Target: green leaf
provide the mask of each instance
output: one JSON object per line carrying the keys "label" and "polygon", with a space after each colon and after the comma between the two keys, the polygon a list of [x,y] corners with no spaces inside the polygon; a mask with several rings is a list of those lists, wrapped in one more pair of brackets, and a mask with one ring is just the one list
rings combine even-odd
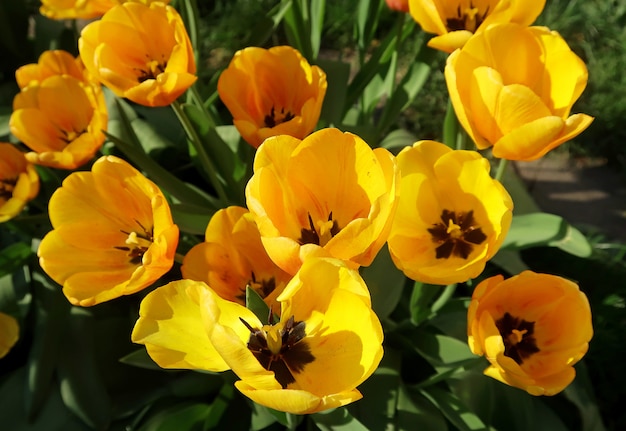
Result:
{"label": "green leaf", "polygon": [[418,429],[432,431],[447,431],[448,427],[444,417],[440,411],[430,402],[425,397],[418,393],[408,391],[404,385],[400,385],[397,405],[397,417],[396,422],[398,430],[411,430]]}
{"label": "green leaf", "polygon": [[147,420],[137,431],[179,431],[183,430],[198,431],[202,430],[202,425],[206,420],[211,411],[211,405],[207,403],[197,402],[184,402],[162,410]]}
{"label": "green leaf", "polygon": [[261,322],[267,322],[270,315],[270,309],[269,307],[258,293],[248,285],[246,288],[246,307],[254,313]]}
{"label": "green leaf", "polygon": [[20,267],[27,263],[28,260],[34,255],[34,251],[32,250],[31,246],[25,243],[20,242],[12,244],[0,251],[0,277],[15,272]]}
{"label": "green leaf", "polygon": [[400,151],[406,147],[411,146],[418,141],[414,134],[404,129],[396,129],[385,136],[380,143],[380,146],[387,149],[395,155],[397,155]]}
{"label": "green leaf", "polygon": [[590,244],[582,233],[570,225],[561,217],[553,214],[543,213],[534,213],[530,214],[518,215],[513,217],[512,223],[509,231],[502,245],[501,249],[512,249],[519,250],[532,247],[545,246],[550,246],[557,247],[573,255],[580,257],[586,257],[590,256],[592,250]]}
{"label": "green leaf", "polygon": [[340,124],[344,115],[343,109],[345,102],[350,74],[350,64],[339,60],[334,60],[320,59],[317,63],[320,68],[326,73],[328,86],[323,103],[320,117],[321,121],[325,122],[328,126]]}
{"label": "green leaf", "polygon": [[581,362],[576,365],[577,374],[574,380],[563,392],[564,396],[574,404],[579,410],[582,421],[581,431],[605,431],[606,429],[602,421],[602,417],[600,413],[598,404],[593,394],[593,385],[589,378],[584,362]]}
{"label": "green leaf", "polygon": [[475,357],[469,349],[467,343],[446,335],[437,334],[433,334],[426,330],[416,331],[414,338],[414,346],[429,362],[435,366],[444,365],[450,365],[463,362],[469,359],[474,359]]}
{"label": "green leaf", "polygon": [[119,362],[136,367],[152,370],[163,370],[159,365],[154,362],[147,352],[145,348],[141,348],[134,351],[126,355],[119,359]]}
{"label": "green leaf", "polygon": [[365,53],[369,47],[377,28],[381,12],[384,5],[382,0],[360,0],[357,7],[356,16],[355,27],[357,38],[357,47],[361,53]]}
{"label": "green leaf", "polygon": [[369,429],[350,414],[346,408],[340,407],[324,412],[316,413],[310,416],[317,427],[322,431],[368,431]]}
{"label": "green leaf", "polygon": [[218,393],[224,383],[224,380],[220,374],[214,373],[189,371],[189,372],[178,373],[180,375],[169,384],[169,388],[172,394],[178,397],[196,397],[200,396],[205,397]]}
{"label": "green leaf", "polygon": [[367,285],[372,299],[372,307],[380,319],[383,319],[390,315],[397,305],[400,299],[405,284],[406,278],[403,273],[396,268],[392,260],[386,244],[379,252],[373,262],[370,266],[361,268],[361,274]]}
{"label": "green leaf", "polygon": [[526,264],[521,258],[519,250],[505,249],[500,249],[496,254],[491,260],[492,264],[493,263],[505,271],[512,275],[518,274],[530,268]]}
{"label": "green leaf", "polygon": [[433,314],[431,306],[434,298],[441,294],[443,286],[427,284],[419,282],[415,282],[412,292],[409,305],[411,314],[411,322],[416,326],[420,324]]}
{"label": "green leaf", "polygon": [[171,204],[170,207],[171,213],[175,224],[179,227],[181,231],[197,235],[204,235],[207,226],[211,218],[216,211],[215,210],[188,204]]}
{"label": "green leaf", "polygon": [[59,375],[61,395],[66,406],[92,428],[106,429],[111,421],[111,401],[105,389],[104,381],[97,368],[95,353],[94,320],[90,311],[77,307],[72,307],[70,314],[70,321],[59,347]]}
{"label": "green leaf", "polygon": [[251,431],[260,431],[266,428],[277,421],[277,418],[271,413],[269,408],[260,405],[256,403],[252,403]]}
{"label": "green leaf", "polygon": [[264,46],[266,42],[272,35],[275,32],[282,21],[287,11],[291,8],[292,0],[285,1],[282,1],[276,5],[264,16],[260,18],[250,33],[248,41],[244,46]]}
{"label": "green leaf", "polygon": [[485,430],[486,426],[478,416],[472,412],[468,410],[466,406],[453,394],[435,387],[429,387],[428,389],[418,391],[435,406],[436,406],[447,419],[457,428],[461,431]]}

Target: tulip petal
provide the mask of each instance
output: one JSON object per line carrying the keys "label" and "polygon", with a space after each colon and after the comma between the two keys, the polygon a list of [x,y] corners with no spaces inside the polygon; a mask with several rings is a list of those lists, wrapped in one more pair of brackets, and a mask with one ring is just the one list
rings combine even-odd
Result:
{"label": "tulip petal", "polygon": [[19,335],[19,327],[16,319],[9,315],[0,312],[0,358],[4,357],[15,344],[17,342]]}

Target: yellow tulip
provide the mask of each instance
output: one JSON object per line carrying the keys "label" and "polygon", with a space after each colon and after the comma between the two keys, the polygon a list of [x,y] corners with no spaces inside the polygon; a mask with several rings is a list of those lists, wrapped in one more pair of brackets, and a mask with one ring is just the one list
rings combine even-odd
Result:
{"label": "yellow tulip", "polygon": [[277,297],[292,277],[274,264],[263,247],[258,229],[247,209],[235,205],[218,211],[211,219],[206,229],[205,242],[195,246],[185,255],[181,269],[183,278],[205,282],[221,297],[228,300],[245,304],[246,287],[250,286],[262,297],[269,306],[273,306]]}
{"label": "yellow tulip", "polygon": [[80,58],[76,58],[66,51],[60,50],[49,50],[42,53],[39,58],[37,63],[29,64],[22,66],[16,70],[15,75],[18,86],[22,89],[30,85],[38,85],[47,78],[57,75],[69,75],[77,79],[86,83],[90,83],[88,76]]}
{"label": "yellow tulip", "polygon": [[63,169],[76,169],[91,160],[104,143],[108,117],[104,97],[100,86],[87,83],[70,75],[53,75],[39,82],[34,81],[15,96],[13,103],[13,112],[10,119],[10,131],[33,151],[26,154],[26,158],[31,163]]}
{"label": "yellow tulip", "polygon": [[91,74],[119,97],[125,97],[136,103],[147,106],[165,106],[171,104],[197,80],[194,55],[189,38],[180,15],[170,6],[157,2],[147,5],[136,2],[127,2],[112,8],[98,21],[89,24],[82,30],[79,42],[80,57]]}
{"label": "yellow tulip", "polygon": [[246,188],[247,205],[259,229],[264,247],[272,260],[287,273],[294,274],[305,259],[311,256],[327,256],[349,261],[353,266],[369,265],[386,241],[397,202],[399,173],[393,155],[381,147],[373,150],[358,136],[335,129],[321,129],[302,140],[284,135],[268,138],[258,149],[254,163],[254,173]]}
{"label": "yellow tulip", "polygon": [[268,137],[278,135],[288,135],[302,139],[314,130],[318,121],[327,87],[326,75],[319,67],[310,65],[297,50],[289,46],[279,46],[267,49],[251,47],[236,52],[227,69],[222,72],[218,82],[218,91],[221,99],[232,115],[234,124],[245,141],[256,148]]}
{"label": "yellow tulip", "polygon": [[474,291],[468,312],[468,343],[473,353],[486,356],[491,365],[485,370],[485,374],[509,385],[521,388],[533,395],[555,395],[571,383],[575,376],[573,365],[581,359],[587,351],[593,332],[590,307],[587,299],[575,283],[558,276],[525,271],[506,280],[501,276],[495,276],[482,281]]}
{"label": "yellow tulip", "polygon": [[589,126],[593,118],[584,114],[569,115],[572,106],[587,85],[587,70],[582,60],[572,52],[564,40],[555,32],[543,27],[526,28],[515,24],[503,24],[490,27],[480,34],[476,35],[462,48],[449,56],[445,70],[445,76],[451,100],[458,119],[480,150],[493,146],[493,156],[511,160],[536,160],[561,144],[575,137]]}
{"label": "yellow tulip", "polygon": [[91,171],[71,173],[52,196],[49,203],[49,216],[54,229],[42,239],[38,252],[40,265],[51,278],[63,286],[63,293],[73,305],[90,306],[122,296],[134,293],[152,284],[172,267],[178,241],[178,227],[173,224],[168,203],[159,188],[126,162],[113,156],[105,156],[95,162]]}
{"label": "yellow tulip", "polygon": [[129,1],[137,1],[148,5],[154,1],[159,1],[166,4],[169,3],[169,0],[41,0],[40,13],[48,18],[57,20],[82,18],[83,19],[98,18],[105,14],[108,10],[117,5]]}
{"label": "yellow tulip", "polygon": [[389,251],[396,266],[412,279],[427,283],[446,285],[465,281],[479,275],[483,270],[487,261],[497,252],[507,233],[511,223],[513,203],[505,188],[489,175],[490,166],[488,161],[475,151],[452,150],[443,144],[433,141],[421,141],[402,150],[396,158],[401,172],[401,194],[388,241]]}
{"label": "yellow tulip", "polygon": [[464,46],[471,37],[493,24],[500,23],[517,23],[524,26],[531,25],[542,11],[545,5],[545,0],[408,0],[410,14],[425,32],[437,35],[429,40],[428,46],[449,53]]}
{"label": "yellow tulip", "polygon": [[26,160],[25,155],[12,144],[8,143],[0,143],[0,223],[5,222],[19,214],[25,206],[27,202],[35,198],[39,191],[39,177],[33,165]]}
{"label": "yellow tulip", "polygon": [[306,414],[341,406],[360,399],[362,395],[356,388],[375,371],[383,355],[382,342],[384,332],[372,308],[367,287],[356,269],[349,269],[340,259],[313,258],[307,260],[277,299],[281,306],[280,321],[262,322],[253,312],[239,304],[223,299],[204,283],[187,280],[175,281],[150,293],[142,303],[139,320],[133,331],[132,341],[144,343],[157,363],[217,371],[230,367],[241,380],[234,384],[245,395],[257,403],[278,410],[298,414]]}
{"label": "yellow tulip", "polygon": [[0,312],[0,358],[4,357],[10,350],[14,346],[18,339],[19,335],[19,326],[17,320],[11,316],[4,313]]}

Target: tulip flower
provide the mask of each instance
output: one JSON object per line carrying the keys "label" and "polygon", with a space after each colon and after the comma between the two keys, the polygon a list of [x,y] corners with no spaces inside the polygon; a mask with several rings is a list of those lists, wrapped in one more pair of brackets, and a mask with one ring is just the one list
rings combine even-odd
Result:
{"label": "tulip flower", "polygon": [[310,65],[297,50],[289,46],[280,46],[267,49],[251,47],[236,52],[227,69],[221,73],[218,83],[218,94],[232,115],[234,124],[245,141],[256,148],[268,137],[283,134],[302,139],[314,130],[318,121],[327,87],[326,75],[319,67]]}
{"label": "tulip flower", "polygon": [[14,346],[18,339],[19,335],[19,327],[16,319],[10,315],[0,312],[0,358],[4,357],[10,350]]}
{"label": "tulip flower", "polygon": [[[341,406],[360,399],[362,395],[356,388],[375,371],[383,355],[382,342],[383,334],[381,325],[372,309],[367,288],[357,270],[348,268],[340,259],[313,258],[307,260],[277,299],[281,306],[279,321],[262,321],[250,310],[239,304],[223,299],[204,283],[187,280],[175,281],[150,293],[142,303],[139,319],[132,334],[132,341],[154,345],[168,352],[167,359],[190,364],[199,369],[218,370],[227,366],[241,379],[234,384],[245,395],[257,403],[278,410],[298,414],[306,414]],[[160,365],[163,355],[152,356]],[[223,359],[221,364],[212,351]]]}
{"label": "tulip flower", "polygon": [[51,278],[63,286],[63,293],[73,305],[90,306],[122,296],[134,293],[152,284],[172,267],[178,239],[178,227],[173,224],[168,204],[159,188],[126,162],[113,156],[105,156],[95,162],[91,171],[71,173],[49,200],[49,216],[54,229],[43,238],[38,251],[40,265]]}
{"label": "tulip flower", "polygon": [[387,150],[380,148],[373,150],[358,136],[335,129],[321,129],[302,140],[284,135],[268,138],[258,149],[254,163],[254,173],[246,188],[247,205],[259,229],[264,247],[272,260],[287,273],[294,274],[308,256],[327,256],[349,261],[354,266],[369,265],[386,241],[395,209],[399,174],[394,158]]}
{"label": "tulip flower", "polygon": [[536,160],[561,144],[575,137],[589,126],[593,118],[584,114],[570,115],[571,107],[581,94],[587,83],[587,69],[582,60],[572,52],[560,35],[544,27],[527,28],[516,24],[493,25],[474,37],[460,50],[450,55],[445,68],[445,77],[451,101],[459,121],[480,150],[491,147],[495,157],[512,160]]}
{"label": "tulip flower", "polygon": [[104,97],[100,86],[87,83],[70,75],[53,75],[38,83],[33,82],[25,87],[15,97],[13,103],[13,112],[10,119],[10,131],[33,151],[26,154],[28,162],[46,166],[64,169],[75,169],[90,161],[101,147],[105,139],[104,131],[107,127],[108,116]]}
{"label": "tulip flower", "polygon": [[194,55],[189,38],[180,15],[170,6],[157,2],[147,5],[137,2],[126,2],[110,9],[100,20],[89,24],[82,30],[79,45],[80,56],[85,66],[93,76],[119,97],[125,97],[136,103],[152,107],[170,105],[197,80]]}
{"label": "tulip flower", "polygon": [[437,35],[428,41],[428,46],[449,53],[464,46],[471,37],[493,24],[500,23],[515,23],[525,26],[531,25],[542,11],[546,0],[408,0],[410,14],[425,32]]}
{"label": "tulip flower", "polygon": [[274,264],[263,247],[258,229],[247,209],[235,205],[218,211],[211,219],[206,229],[204,242],[195,246],[185,255],[181,269],[183,278],[205,282],[221,297],[228,300],[245,304],[246,287],[250,285],[271,307],[291,277]]}
{"label": "tulip flower", "polygon": [[149,4],[154,1],[159,1],[166,4],[169,3],[169,0],[41,0],[40,13],[48,18],[58,20],[71,19],[75,19],[79,18],[84,19],[98,18],[105,14],[111,8],[126,1],[138,1],[145,4]]}
{"label": "tulip flower", "polygon": [[555,395],[571,383],[575,376],[573,365],[581,359],[588,350],[588,344],[593,334],[590,306],[586,297],[572,281],[553,275],[525,271],[506,280],[500,275],[483,280],[475,289],[468,311],[468,343],[473,353],[486,356],[491,365],[485,370],[485,374],[502,382],[525,390],[532,395]]}
{"label": "tulip flower", "polygon": [[0,143],[0,223],[5,222],[19,214],[25,206],[27,202],[35,198],[39,191],[39,177],[33,165],[26,160],[25,155],[12,144],[8,143]]}
{"label": "tulip flower", "polygon": [[30,85],[39,85],[47,78],[58,75],[69,75],[77,79],[86,83],[90,83],[88,76],[80,58],[76,58],[66,51],[60,50],[49,50],[43,52],[40,56],[37,63],[28,64],[20,67],[16,70],[15,75],[18,86],[22,89]]}
{"label": "tulip flower", "polygon": [[427,283],[444,285],[466,281],[479,275],[483,270],[487,261],[497,252],[507,233],[512,219],[513,202],[506,189],[489,175],[490,163],[476,151],[453,150],[443,144],[433,141],[421,141],[402,150],[396,158],[401,172],[401,192],[388,243],[390,254],[396,266],[412,279]]}

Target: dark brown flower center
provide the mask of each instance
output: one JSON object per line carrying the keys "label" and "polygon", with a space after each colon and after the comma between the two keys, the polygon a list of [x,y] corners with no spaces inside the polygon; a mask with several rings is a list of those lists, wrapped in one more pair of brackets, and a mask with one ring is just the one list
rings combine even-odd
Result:
{"label": "dark brown flower center", "polygon": [[301,228],[301,235],[298,241],[301,245],[308,244],[315,244],[323,247],[333,237],[339,233],[340,229],[337,220],[333,220],[332,216],[332,212],[330,212],[326,221],[319,222],[316,226],[310,214],[308,214],[309,228]]}
{"label": "dark brown flower center", "polygon": [[138,69],[138,75],[137,80],[141,83],[149,79],[155,79],[159,74],[164,73],[167,65],[167,61],[163,59],[160,62],[156,60],[148,60],[146,63],[145,68],[141,69]]}
{"label": "dark brown flower center", "polygon": [[247,346],[265,370],[273,371],[276,379],[284,389],[290,384],[296,381],[293,375],[302,372],[305,366],[315,360],[308,344],[304,339],[306,335],[305,328],[305,322],[301,321],[296,322],[292,315],[285,323],[283,327],[266,325],[261,328],[253,328],[244,319],[240,318],[241,322],[250,330],[251,334]]}
{"label": "dark brown flower center", "polygon": [[137,220],[134,221],[139,225],[140,229],[139,231],[135,230],[131,231],[119,230],[128,236],[124,246],[114,246],[115,249],[121,250],[127,252],[127,256],[130,257],[130,264],[137,265],[141,264],[143,256],[153,242],[153,227],[147,229]]}
{"label": "dark brown flower center", "polygon": [[14,178],[10,178],[0,179],[0,200],[6,201],[12,198],[14,189],[17,183],[18,178],[16,177]]}
{"label": "dark brown flower center", "polygon": [[495,322],[504,342],[505,348],[505,355],[513,359],[516,363],[521,364],[532,355],[540,351],[536,344],[536,340],[534,336],[534,328],[535,322],[530,322],[514,316],[506,312],[503,317],[499,319]]}
{"label": "dark brown flower center", "polygon": [[285,108],[281,108],[280,112],[276,112],[275,107],[272,107],[270,113],[271,114],[266,115],[264,119],[264,123],[267,128],[272,128],[279,124],[289,121],[295,117],[288,109],[285,113]]}
{"label": "dark brown flower center", "polygon": [[456,15],[446,19],[446,26],[449,31],[454,31],[467,30],[474,33],[478,27],[482,24],[489,12],[489,5],[481,15],[479,8],[472,6],[474,5],[470,2],[468,7],[462,8],[460,4],[457,8]]}
{"label": "dark brown flower center", "polygon": [[473,216],[473,211],[455,213],[451,211],[443,209],[440,219],[442,220],[427,231],[431,234],[434,242],[439,244],[436,249],[436,259],[447,258],[453,255],[465,259],[467,259],[473,249],[474,245],[478,245],[485,241],[487,237],[482,231],[480,227],[476,225]]}
{"label": "dark brown flower center", "polygon": [[252,270],[251,274],[251,278],[245,286],[243,286],[241,294],[236,297],[239,299],[245,304],[246,298],[246,288],[249,286],[256,292],[258,293],[260,297],[264,299],[268,296],[275,290],[276,286],[276,281],[274,277],[266,279],[257,280],[255,273]]}

